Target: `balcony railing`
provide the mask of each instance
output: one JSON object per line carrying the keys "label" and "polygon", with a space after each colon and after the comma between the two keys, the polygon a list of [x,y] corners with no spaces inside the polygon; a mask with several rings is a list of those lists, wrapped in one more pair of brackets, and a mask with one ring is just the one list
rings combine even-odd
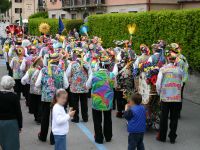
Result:
{"label": "balcony railing", "polygon": [[95,7],[104,6],[105,2],[105,0],[63,0],[63,1],[62,5],[64,9],[73,8],[89,7]]}

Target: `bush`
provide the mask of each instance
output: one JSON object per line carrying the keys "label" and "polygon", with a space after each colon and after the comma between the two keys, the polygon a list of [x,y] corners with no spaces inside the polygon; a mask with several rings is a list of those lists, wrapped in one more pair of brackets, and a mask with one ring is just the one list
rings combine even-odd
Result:
{"label": "bush", "polygon": [[[34,35],[41,35],[41,33],[39,31],[39,25],[43,22],[45,22],[49,24],[51,28],[50,27],[50,31],[49,34],[54,35],[58,33],[58,19],[48,19],[36,18],[34,19],[29,19],[29,34]],[[80,29],[79,28],[83,23],[83,21],[81,20],[70,20],[64,19],[62,20],[65,26],[65,29],[68,31],[73,29],[74,28]]]}
{"label": "bush", "polygon": [[175,42],[180,44],[183,50],[183,53],[187,58],[191,67],[196,70],[200,71],[200,35],[200,9],[194,9],[190,10],[166,11],[168,10],[160,11],[144,12],[132,14],[133,13],[109,14],[88,16],[89,35],[93,36],[94,35],[101,37],[103,41],[103,46],[108,47],[113,47],[114,45],[113,40],[122,40],[129,39],[129,35],[127,27],[128,24],[136,23],[137,27],[137,32],[133,35],[133,39],[134,49],[139,50],[139,45],[143,43],[147,44],[149,47],[153,43],[159,39],[166,40],[168,43]]}
{"label": "bush", "polygon": [[38,12],[34,14],[30,16],[29,15],[29,19],[38,18],[48,18],[48,12]]}

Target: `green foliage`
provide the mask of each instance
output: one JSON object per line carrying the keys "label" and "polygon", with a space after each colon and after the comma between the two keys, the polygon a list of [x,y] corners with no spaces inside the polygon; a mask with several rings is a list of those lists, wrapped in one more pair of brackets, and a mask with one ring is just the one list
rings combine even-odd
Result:
{"label": "green foliage", "polygon": [[66,30],[69,31],[75,28],[78,30],[83,23],[83,20],[70,20],[66,21],[66,23],[64,23]]}
{"label": "green foliage", "polygon": [[94,35],[101,37],[103,41],[103,45],[106,47],[113,47],[114,45],[113,40],[122,40],[129,39],[130,36],[128,32],[127,25],[134,23],[137,25],[137,31],[133,36],[133,40],[134,48],[137,52],[139,49],[139,45],[143,43],[147,44],[149,47],[153,43],[157,41],[158,39],[162,39],[168,42],[168,43],[175,42],[180,44],[183,50],[183,53],[187,58],[192,69],[200,71],[200,16],[200,9],[194,9],[190,10],[184,10],[174,11],[170,10],[160,11],[144,12],[132,14],[133,13],[109,14],[88,16],[89,35],[93,36]]}
{"label": "green foliage", "polygon": [[38,12],[34,14],[33,13],[30,17],[29,15],[29,19],[38,18],[48,18],[48,12]]}
{"label": "green foliage", "polygon": [[12,1],[6,0],[0,0],[0,13],[4,13],[11,8],[12,4]]}
{"label": "green foliage", "polygon": [[[49,34],[54,35],[58,33],[58,19],[48,19],[37,18],[33,19],[29,19],[29,33],[32,35],[41,35],[41,33],[39,31],[39,25],[44,22],[49,24],[51,28],[50,27],[50,31]],[[82,25],[83,21],[81,20],[70,20],[64,19],[62,20],[65,26],[66,31],[64,32],[66,33],[70,30],[72,30],[74,28],[80,29],[78,28]]]}

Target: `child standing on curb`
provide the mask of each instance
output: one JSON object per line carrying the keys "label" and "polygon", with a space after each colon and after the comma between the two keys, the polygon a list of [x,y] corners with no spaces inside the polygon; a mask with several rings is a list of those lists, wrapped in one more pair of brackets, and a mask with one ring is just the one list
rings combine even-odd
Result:
{"label": "child standing on curb", "polygon": [[137,150],[142,150],[146,149],[144,147],[143,139],[145,130],[146,130],[146,118],[145,109],[143,105],[141,105],[142,100],[142,96],[139,94],[134,94],[131,99],[130,103],[126,105],[124,115],[125,119],[128,121],[128,125],[127,129],[129,133],[128,142],[128,150],[136,150],[137,147]]}
{"label": "child standing on curb", "polygon": [[67,93],[65,89],[60,89],[58,90],[57,91],[55,97],[53,101],[52,121],[52,131],[54,136],[55,142],[55,150],[67,150],[67,136],[69,129],[69,125],[68,120],[69,122],[70,118],[74,116],[75,112],[71,108],[67,114],[64,108],[65,102],[66,104],[68,94]]}

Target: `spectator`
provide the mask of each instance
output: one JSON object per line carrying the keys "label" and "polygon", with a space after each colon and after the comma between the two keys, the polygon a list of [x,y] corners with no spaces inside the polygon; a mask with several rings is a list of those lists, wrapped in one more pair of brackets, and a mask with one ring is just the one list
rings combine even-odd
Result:
{"label": "spectator", "polygon": [[143,139],[145,130],[146,130],[146,114],[144,106],[141,105],[142,100],[142,96],[140,94],[136,94],[134,95],[133,95],[131,100],[130,103],[131,104],[127,104],[125,109],[124,116],[125,118],[128,122],[128,130],[129,134],[128,141],[128,150],[136,150],[137,147],[137,150],[142,150],[146,149],[144,147]]}
{"label": "spectator", "polygon": [[58,89],[56,93],[53,101],[53,105],[52,120],[52,131],[54,136],[55,142],[55,150],[65,150],[67,149],[67,145],[66,141],[67,137],[66,136],[69,130],[69,122],[70,118],[74,116],[75,112],[74,110],[73,112],[71,108],[67,114],[64,108],[65,103],[66,104],[67,99],[67,95],[68,95],[65,89]]}
{"label": "spectator", "polygon": [[20,149],[19,134],[22,128],[22,115],[19,97],[14,93],[10,90],[14,87],[15,83],[15,81],[12,77],[8,76],[3,76],[1,80],[1,85],[3,88],[4,89],[0,91],[0,98],[1,96],[0,105],[0,146],[1,146],[3,150],[18,150]]}

